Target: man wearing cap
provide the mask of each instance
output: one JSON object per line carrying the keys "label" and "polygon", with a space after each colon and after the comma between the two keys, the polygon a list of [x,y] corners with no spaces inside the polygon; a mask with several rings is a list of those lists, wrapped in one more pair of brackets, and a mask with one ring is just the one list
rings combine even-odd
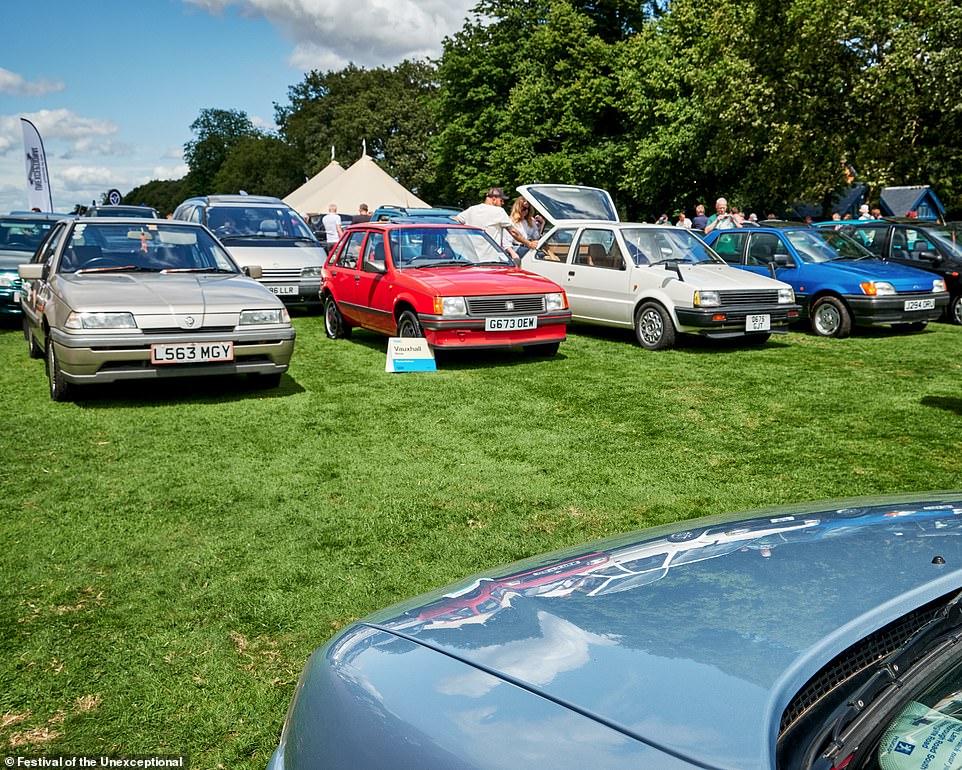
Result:
{"label": "man wearing cap", "polygon": [[503,207],[507,197],[500,187],[492,187],[487,191],[484,202],[470,207],[453,217],[458,222],[483,229],[500,246],[510,253],[514,259],[518,261],[518,256],[509,245],[508,234],[516,241],[532,249],[537,248],[537,241],[528,239],[518,230],[508,214]]}

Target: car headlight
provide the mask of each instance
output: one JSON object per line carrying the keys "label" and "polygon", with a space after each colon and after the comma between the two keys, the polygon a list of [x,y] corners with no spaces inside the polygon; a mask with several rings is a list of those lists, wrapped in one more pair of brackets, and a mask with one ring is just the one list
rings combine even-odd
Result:
{"label": "car headlight", "polygon": [[780,288],[778,291],[778,304],[791,304],[795,302],[795,298],[793,289],[789,287],[790,288]]}
{"label": "car headlight", "polygon": [[861,282],[860,286],[865,294],[871,296],[894,295],[896,294],[895,288],[891,283],[882,281]]}
{"label": "car headlight", "polygon": [[465,301],[463,297],[434,297],[434,304],[435,313],[442,315],[466,315],[467,313]]}
{"label": "car headlight", "polygon": [[933,279],[933,292],[942,292],[946,291],[946,285],[944,279]]}
{"label": "car headlight", "polygon": [[20,282],[19,277],[17,273],[0,272],[0,287],[11,287],[18,286]]}
{"label": "car headlight", "polygon": [[321,266],[313,266],[309,267],[306,267],[301,270],[301,278],[319,278],[321,274]]}
{"label": "car headlight", "polygon": [[695,291],[693,302],[694,306],[699,307],[716,307],[720,305],[719,291]]}
{"label": "car headlight", "polygon": [[290,322],[289,314],[285,308],[274,308],[272,309],[246,310],[241,311],[239,318],[239,325],[285,324]]}
{"label": "car headlight", "polygon": [[114,329],[136,329],[137,327],[133,314],[129,312],[78,312],[74,311],[69,314],[64,324],[65,329],[89,329],[93,330]]}
{"label": "car headlight", "polygon": [[553,293],[545,295],[546,311],[551,312],[566,309],[567,305],[564,293]]}

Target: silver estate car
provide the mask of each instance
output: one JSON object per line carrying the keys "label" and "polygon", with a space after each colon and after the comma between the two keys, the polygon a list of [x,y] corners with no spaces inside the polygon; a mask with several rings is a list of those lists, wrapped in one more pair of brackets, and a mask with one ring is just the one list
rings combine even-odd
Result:
{"label": "silver estate car", "polygon": [[99,218],[59,221],[41,244],[30,263],[19,265],[25,333],[31,358],[45,357],[51,398],[57,402],[70,399],[78,385],[137,379],[246,373],[260,387],[276,387],[290,360],[296,335],[282,301],[257,282],[259,266],[240,269],[213,235],[201,225],[163,220]]}

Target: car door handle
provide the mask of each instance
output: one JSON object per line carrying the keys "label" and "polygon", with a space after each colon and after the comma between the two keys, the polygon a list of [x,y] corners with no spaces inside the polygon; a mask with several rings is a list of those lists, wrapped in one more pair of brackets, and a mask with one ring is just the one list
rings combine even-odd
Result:
{"label": "car door handle", "polygon": [[360,278],[359,274],[356,274],[354,277],[355,282],[358,283],[359,283]]}

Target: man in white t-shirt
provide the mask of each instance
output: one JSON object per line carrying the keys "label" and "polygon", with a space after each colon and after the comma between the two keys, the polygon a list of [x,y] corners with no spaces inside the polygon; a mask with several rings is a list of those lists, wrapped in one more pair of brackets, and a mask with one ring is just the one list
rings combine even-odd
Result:
{"label": "man in white t-shirt", "polygon": [[328,208],[328,213],[322,219],[322,224],[324,228],[327,247],[333,246],[338,240],[343,231],[340,218],[337,212],[337,205],[332,203]]}
{"label": "man in white t-shirt", "polygon": [[524,234],[520,232],[503,207],[507,197],[500,187],[491,187],[486,194],[484,203],[474,205],[452,217],[458,222],[483,229],[496,243],[507,251],[517,262],[518,256],[510,246],[512,238],[521,244],[533,249],[537,247],[537,241],[528,239]]}

